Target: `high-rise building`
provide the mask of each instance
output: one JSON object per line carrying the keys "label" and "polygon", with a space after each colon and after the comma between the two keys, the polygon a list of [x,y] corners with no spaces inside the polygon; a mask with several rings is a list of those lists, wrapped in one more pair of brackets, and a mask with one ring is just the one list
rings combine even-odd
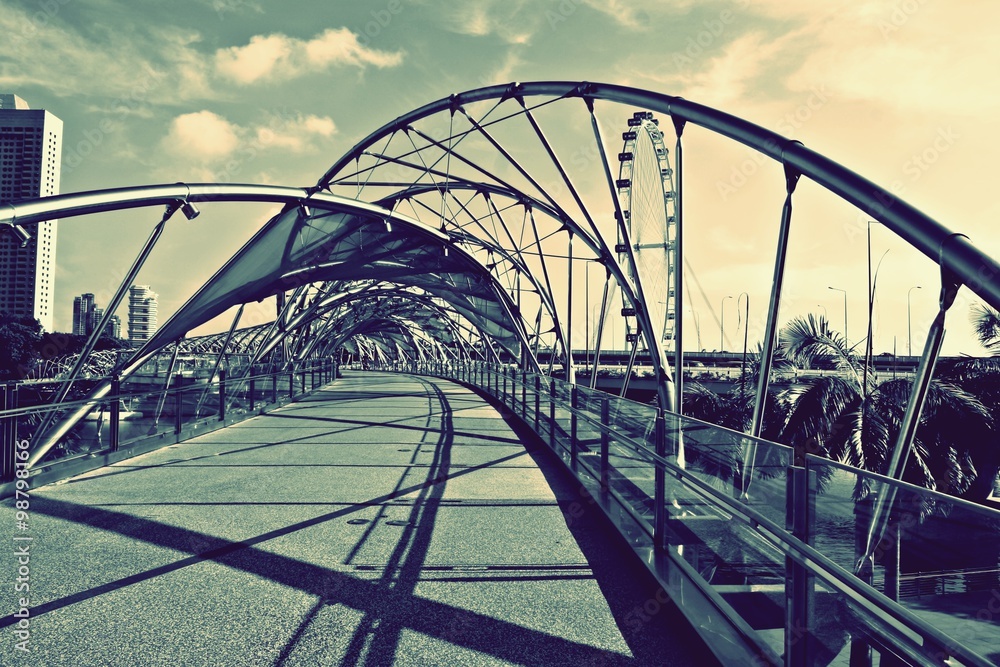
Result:
{"label": "high-rise building", "polygon": [[85,293],[74,298],[73,307],[73,318],[72,333],[75,335],[88,335],[93,331],[96,307],[95,297],[93,293]]}
{"label": "high-rise building", "polygon": [[116,339],[121,339],[121,320],[119,316],[113,315],[111,318],[104,335]]}
{"label": "high-rise building", "polygon": [[[14,94],[0,94],[0,204],[58,194],[60,185],[60,162],[63,121],[47,111],[30,109],[26,102]],[[53,220],[25,228],[31,237],[23,248],[20,239],[11,234],[0,234],[0,311],[11,315],[35,317],[46,331],[53,331],[53,302],[57,221]]]}
{"label": "high-rise building", "polygon": [[157,319],[158,295],[150,290],[150,286],[140,285],[131,285],[129,292],[129,340],[134,343],[143,343],[157,330]]}
{"label": "high-rise building", "polygon": [[[93,293],[85,293],[74,298],[73,307],[73,334],[88,336],[99,326],[105,314],[105,310],[98,306]],[[112,315],[100,336],[105,337],[112,337],[117,339],[121,337],[121,319],[116,315]],[[154,331],[155,329],[155,304],[154,306]]]}

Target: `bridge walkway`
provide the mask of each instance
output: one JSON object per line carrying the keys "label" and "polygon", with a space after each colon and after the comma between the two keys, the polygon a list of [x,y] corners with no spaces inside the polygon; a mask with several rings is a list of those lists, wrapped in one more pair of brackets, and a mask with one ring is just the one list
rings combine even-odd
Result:
{"label": "bridge walkway", "polygon": [[[350,374],[299,402],[230,427],[34,491],[31,500],[31,603],[29,655],[14,653],[11,615],[0,620],[11,665],[63,665],[711,665],[716,661],[596,507],[590,505],[550,453],[471,389],[445,380],[393,374]],[[15,608],[11,567],[3,568],[5,608]],[[14,522],[12,500],[0,506],[4,521]]]}

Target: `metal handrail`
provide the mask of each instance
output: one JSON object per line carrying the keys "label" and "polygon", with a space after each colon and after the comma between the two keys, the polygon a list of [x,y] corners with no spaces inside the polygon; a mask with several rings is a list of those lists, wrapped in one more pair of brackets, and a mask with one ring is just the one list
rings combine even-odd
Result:
{"label": "metal handrail", "polygon": [[[907,630],[921,636],[925,647],[939,648],[969,664],[988,666],[992,664],[987,658],[962,645],[909,610],[862,581],[812,546],[803,541],[763,514],[736,499],[722,493],[687,470],[650,450],[630,437],[619,433],[585,410],[575,410],[561,399],[556,399],[560,406],[605,432],[618,444],[631,450],[656,466],[660,466],[687,488],[713,503],[718,508],[741,520],[765,540],[800,564],[830,587],[850,598],[860,611],[867,615],[895,642],[895,646],[907,652],[912,659],[931,664],[924,652],[900,630]],[[983,506],[815,456],[809,455],[806,460],[806,471],[811,461],[815,465],[834,466],[853,473],[860,473],[887,484],[903,487],[953,503],[1000,517],[1000,512]],[[787,450],[789,447],[689,418],[676,416],[682,419],[702,423],[740,438],[748,438]],[[623,509],[629,510],[629,504],[615,493],[614,498]],[[442,368],[442,375],[450,377],[456,374]],[[645,520],[640,519],[639,524],[646,529]],[[566,384],[557,377],[549,380]],[[552,398],[543,391],[547,401]],[[621,402],[629,399],[615,398]],[[534,377],[525,373],[524,378]]]}

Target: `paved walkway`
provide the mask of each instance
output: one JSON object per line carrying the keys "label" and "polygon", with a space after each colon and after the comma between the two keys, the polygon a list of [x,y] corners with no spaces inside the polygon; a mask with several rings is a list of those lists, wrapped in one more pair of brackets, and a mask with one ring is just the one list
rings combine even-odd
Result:
{"label": "paved walkway", "polygon": [[[306,400],[226,429],[31,492],[30,654],[16,652],[11,615],[1,619],[0,665],[81,665],[705,665],[715,662],[686,622],[664,596],[550,456],[516,431],[479,395],[448,381],[390,374],[352,373]],[[3,610],[14,610],[15,557],[0,558]],[[0,504],[0,520],[15,534],[13,501]]]}

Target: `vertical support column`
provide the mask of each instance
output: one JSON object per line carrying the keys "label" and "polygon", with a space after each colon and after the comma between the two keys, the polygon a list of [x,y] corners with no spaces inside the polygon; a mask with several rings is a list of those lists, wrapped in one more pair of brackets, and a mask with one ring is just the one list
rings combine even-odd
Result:
{"label": "vertical support column", "polygon": [[537,434],[540,427],[540,413],[541,375],[535,375],[534,392],[534,429]]}
{"label": "vertical support column", "polygon": [[219,405],[218,409],[219,413],[219,421],[225,421],[226,417],[227,396],[226,375],[226,370],[222,368],[219,372]]}
{"label": "vertical support column", "polygon": [[[658,459],[655,463],[654,482],[654,513],[653,540],[655,549],[661,549],[665,548],[666,524],[666,473],[664,463]],[[656,417],[654,433],[655,443],[655,452],[658,457],[665,458],[667,450],[666,439],[666,423],[663,409],[659,409]]]}
{"label": "vertical support column", "polygon": [[271,377],[272,390],[271,401],[273,404],[277,404],[278,400],[278,373],[274,372]]}
{"label": "vertical support column", "polygon": [[109,392],[111,396],[109,416],[109,451],[114,452],[118,451],[120,443],[120,425],[121,385],[119,373],[115,373],[111,379],[111,383]]}
{"label": "vertical support column", "polygon": [[601,400],[601,439],[600,462],[600,483],[602,494],[607,492],[609,488],[609,470],[610,420],[610,406],[608,397],[604,396]]}
{"label": "vertical support column", "polygon": [[[676,185],[675,206],[674,272],[675,308],[674,345],[674,398],[673,411],[679,415],[683,414],[683,387],[684,383],[683,368],[683,340],[684,278],[683,211],[683,151],[682,136],[687,120],[675,116],[671,117],[676,133],[675,156],[675,181]],[[683,462],[683,455],[679,459]]]}
{"label": "vertical support column", "polygon": [[[0,484],[15,480],[15,456],[17,436],[16,417],[4,417],[0,423],[0,436],[2,440],[0,444],[0,455],[3,459],[0,463]],[[0,410],[12,410],[16,408],[16,383],[8,382],[0,387]]]}
{"label": "vertical support column", "polygon": [[573,356],[573,313],[574,279],[573,236],[573,231],[568,231],[568,246],[567,250],[568,254],[567,269],[568,276],[566,333],[567,337],[566,343],[567,349],[567,355],[564,379],[569,383],[575,383],[575,366]]}
{"label": "vertical support column", "polygon": [[[811,665],[810,642],[814,605],[814,577],[805,566],[790,556],[786,556],[785,615],[785,665]],[[799,466],[789,466],[787,470],[786,497],[786,528],[795,536],[807,544],[812,545],[811,527],[814,513],[815,499],[810,486],[807,469]]]}
{"label": "vertical support column", "polygon": [[175,429],[175,434],[180,434],[182,430],[182,420],[183,394],[181,385],[183,378],[183,373],[177,373],[174,377],[175,382],[174,391]]}
{"label": "vertical support column", "polygon": [[523,420],[527,421],[527,414],[528,410],[527,405],[527,393],[528,375],[526,371],[522,373],[521,394],[521,415]]}
{"label": "vertical support column", "polygon": [[256,386],[255,377],[251,375],[248,381],[248,394],[250,411],[255,413],[256,409]]}
{"label": "vertical support column", "polygon": [[[792,199],[800,174],[789,166],[785,165],[786,196],[782,210],[769,308],[763,343],[763,352],[760,367],[757,393],[751,430],[751,436],[759,437],[763,426],[763,420],[778,328],[778,318],[784,275],[792,211]],[[741,479],[741,498],[747,496],[752,478],[756,452],[756,442],[750,442],[744,455]]]}
{"label": "vertical support column", "polygon": [[570,388],[570,405],[571,409],[570,424],[570,462],[571,468],[575,473],[577,469],[579,447],[578,446],[578,418],[577,414],[579,399],[577,385],[573,384]]}
{"label": "vertical support column", "polygon": [[[947,311],[953,304],[961,285],[957,277],[942,267],[942,285],[939,302],[939,310],[929,329],[922,357],[915,374],[907,407],[901,422],[899,434],[885,474],[892,479],[901,479],[903,474],[933,377],[933,373],[939,356],[945,332],[945,322]],[[874,564],[874,553],[886,530],[890,513],[895,501],[897,485],[883,483],[874,503],[870,525],[867,533],[865,554],[855,567],[858,573],[872,569]],[[942,243],[941,255],[945,247]]]}
{"label": "vertical support column", "polygon": [[898,601],[900,594],[900,534],[900,524],[899,517],[896,512],[891,512],[886,534],[880,544],[885,549],[883,558],[884,568],[884,584],[883,593],[891,600]]}
{"label": "vertical support column", "polygon": [[556,451],[556,409],[557,387],[555,378],[550,378],[549,381],[549,442],[551,450]]}

